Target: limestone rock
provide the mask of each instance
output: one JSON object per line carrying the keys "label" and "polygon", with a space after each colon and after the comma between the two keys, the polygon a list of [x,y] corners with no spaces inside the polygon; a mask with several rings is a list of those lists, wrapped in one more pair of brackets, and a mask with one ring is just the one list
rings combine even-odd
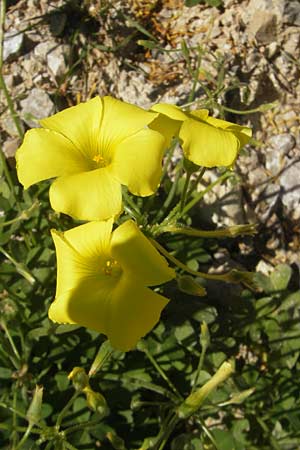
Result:
{"label": "limestone rock", "polygon": [[38,127],[38,120],[49,116],[54,113],[54,105],[52,101],[48,95],[44,90],[38,88],[34,88],[26,98],[20,102],[22,110],[22,117],[25,122],[31,127]]}
{"label": "limestone rock", "polygon": [[5,35],[3,45],[3,60],[6,61],[12,59],[17,56],[21,49],[23,42],[24,38],[24,34],[23,33],[19,33],[16,31],[10,31],[9,33],[5,33]]}

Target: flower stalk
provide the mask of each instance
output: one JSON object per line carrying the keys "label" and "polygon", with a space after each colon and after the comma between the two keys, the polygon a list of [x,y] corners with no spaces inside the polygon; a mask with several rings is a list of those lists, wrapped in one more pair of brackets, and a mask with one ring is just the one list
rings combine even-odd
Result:
{"label": "flower stalk", "polygon": [[190,394],[178,408],[177,410],[177,414],[180,419],[186,419],[199,410],[211,392],[215,390],[216,388],[230,377],[234,371],[234,365],[232,361],[224,362],[218,370],[207,383],[203,386]]}

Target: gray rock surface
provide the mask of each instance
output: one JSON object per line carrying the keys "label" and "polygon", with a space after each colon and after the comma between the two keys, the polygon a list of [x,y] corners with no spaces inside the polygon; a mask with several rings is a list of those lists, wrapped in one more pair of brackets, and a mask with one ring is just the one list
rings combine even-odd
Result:
{"label": "gray rock surface", "polygon": [[70,47],[67,45],[60,45],[62,46],[58,46],[49,52],[46,57],[48,66],[52,73],[55,77],[59,77],[63,76],[66,72],[67,70],[67,66],[66,61],[69,57],[70,53]]}
{"label": "gray rock surface", "polygon": [[39,126],[38,120],[48,116],[54,113],[54,105],[48,94],[43,90],[38,88],[34,88],[25,99],[20,102],[21,106],[21,112],[23,120],[31,127],[35,127]]}
{"label": "gray rock surface", "polygon": [[282,195],[282,201],[288,212],[292,214],[293,219],[300,219],[300,162],[299,160],[296,162],[292,162],[283,173],[280,178],[280,182],[283,190]]}
{"label": "gray rock surface", "polygon": [[5,61],[10,60],[17,56],[21,49],[23,42],[24,38],[24,34],[17,31],[17,30],[13,30],[5,34],[3,44],[3,60]]}

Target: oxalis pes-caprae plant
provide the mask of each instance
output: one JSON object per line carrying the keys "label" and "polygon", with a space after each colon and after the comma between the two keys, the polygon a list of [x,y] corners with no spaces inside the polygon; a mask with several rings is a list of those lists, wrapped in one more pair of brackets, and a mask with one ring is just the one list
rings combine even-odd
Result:
{"label": "oxalis pes-caprae plant", "polygon": [[[194,295],[205,295],[205,291],[196,278],[221,280],[225,282],[252,285],[252,273],[234,270],[222,274],[204,273],[193,270],[180,261],[164,247],[162,236],[165,232],[197,237],[219,237],[255,233],[255,225],[247,224],[211,231],[199,230],[187,226],[190,211],[211,188],[230,177],[240,150],[251,139],[251,129],[212,117],[206,109],[188,111],[171,104],[156,104],[149,111],[107,96],[101,98],[97,96],[88,101],[66,109],[40,121],[41,128],[28,130],[16,155],[18,177],[25,189],[40,181],[54,178],[49,191],[50,203],[54,211],[66,214],[85,223],[65,231],[51,230],[57,257],[57,282],[55,298],[49,309],[49,319],[60,324],[77,324],[106,335],[113,349],[129,352],[158,322],[162,311],[171,299],[161,295],[159,286],[176,279],[179,289]],[[179,407],[176,417],[187,417],[197,409],[209,391],[232,373],[232,365],[226,362],[225,372],[221,365],[221,375],[207,382],[205,394],[196,391]],[[161,206],[153,213],[151,207],[164,177],[168,175],[172,154],[177,143],[182,147],[182,156],[177,165],[177,174],[166,197],[161,199]],[[224,167],[223,174],[203,191],[197,191],[197,186],[206,169]],[[179,203],[172,205],[179,180],[184,173],[184,182]],[[91,389],[86,379],[80,389],[91,396]],[[75,368],[69,376],[74,380],[83,374]]]}

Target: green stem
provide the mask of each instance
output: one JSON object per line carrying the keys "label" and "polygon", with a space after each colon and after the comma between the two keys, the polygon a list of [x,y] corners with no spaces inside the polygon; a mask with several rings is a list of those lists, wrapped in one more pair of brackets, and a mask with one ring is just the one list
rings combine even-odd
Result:
{"label": "green stem", "polygon": [[202,369],[205,356],[208,346],[207,344],[202,344],[201,353],[197,369],[194,379],[192,390],[192,393],[197,387],[198,381],[199,379],[200,373]]}
{"label": "green stem", "polygon": [[140,345],[142,349],[145,353],[150,361],[161,376],[166,382],[171,390],[172,390],[181,401],[183,397],[180,394],[172,382],[168,377],[163,370],[156,361],[149,351],[146,345],[142,340],[139,345]]}
{"label": "green stem", "polygon": [[17,391],[16,384],[13,389],[13,413],[12,424],[13,428],[12,433],[12,446],[14,450],[15,448],[17,443],[18,435],[16,428],[17,430],[17,425],[18,425],[16,408],[17,402]]}
{"label": "green stem", "polygon": [[16,370],[19,370],[20,366],[19,362],[12,356],[7,353],[0,345],[0,353],[2,353],[2,357],[7,358],[6,364],[9,364],[9,361],[11,361]]}
{"label": "green stem", "polygon": [[[238,282],[242,282],[243,280],[238,281],[235,277],[235,272],[240,273],[237,271],[232,270],[222,274],[210,274],[197,271],[191,269],[169,253],[169,252],[162,247],[158,242],[151,238],[149,238],[153,245],[168,259],[179,268],[195,276],[200,277],[206,279],[222,281],[230,283]],[[239,272],[242,273],[244,272]]]}
{"label": "green stem", "polygon": [[216,441],[211,433],[201,419],[198,416],[198,420],[204,432],[210,440],[215,447],[216,450],[221,450],[218,445]]}
{"label": "green stem", "polygon": [[65,429],[64,432],[65,435],[76,432],[80,430],[93,427],[99,425],[99,423],[100,419],[96,419],[94,420],[88,421],[77,425],[71,426]]}
{"label": "green stem", "polygon": [[13,263],[16,268],[17,272],[25,278],[30,284],[34,284],[35,282],[35,278],[29,273],[27,269],[25,269],[23,265],[18,262],[6,252],[6,251],[1,245],[0,247],[0,251],[9,261]]}
{"label": "green stem", "polygon": [[21,212],[18,216],[13,219],[9,220],[5,222],[0,223],[0,227],[2,227],[10,225],[19,221],[25,220],[29,219],[30,215],[30,214],[33,210],[39,206],[39,202],[35,201],[30,207],[22,211]]}
{"label": "green stem", "polygon": [[[0,423],[0,429],[7,430],[11,430],[11,426],[9,424],[5,423]],[[15,430],[23,433],[26,432],[27,428],[28,427],[21,426],[17,426]],[[39,434],[39,436],[42,432],[43,434],[43,430],[33,429],[32,428],[31,433],[35,434]]]}
{"label": "green stem", "polygon": [[21,358],[20,355],[17,349],[10,333],[5,321],[2,319],[0,323],[5,332],[6,335],[10,344],[15,355],[18,359],[20,362]]}
{"label": "green stem", "polygon": [[9,406],[2,402],[0,402],[0,407],[2,407],[12,412],[13,413],[14,413],[23,419],[27,420],[26,415],[22,412],[18,410],[14,407]]}
{"label": "green stem", "polygon": [[169,225],[164,226],[160,227],[158,235],[167,232],[174,234],[181,234],[194,237],[215,238],[229,237],[233,238],[240,235],[252,235],[256,233],[257,224],[247,224],[245,225],[238,225],[226,228],[227,229],[207,230],[200,230],[183,226]]}
{"label": "green stem", "polygon": [[198,46],[197,49],[198,51],[197,66],[193,74],[193,83],[191,91],[188,98],[188,102],[192,102],[194,99],[196,88],[198,83],[199,73],[201,65],[202,59],[202,52],[200,46]]}
{"label": "green stem", "polygon": [[27,440],[31,432],[32,425],[30,424],[29,424],[22,438],[19,442],[18,444],[15,448],[15,450],[18,450],[23,448],[23,446]]}
{"label": "green stem", "polygon": [[177,167],[177,171],[174,182],[173,183],[166,199],[159,211],[154,221],[157,222],[160,220],[168,209],[171,204],[176,193],[178,184],[181,174],[181,166]]}
{"label": "green stem", "polygon": [[232,172],[225,172],[224,174],[220,176],[217,180],[210,184],[207,188],[202,191],[193,199],[186,205],[181,214],[181,216],[186,214],[195,204],[203,198],[205,194],[212,190],[215,186],[221,183],[228,178],[232,176],[233,176]]}
{"label": "green stem", "polygon": [[4,154],[2,146],[0,144],[0,154],[1,162],[5,176],[7,180],[10,190],[13,196],[16,203],[17,205],[18,203],[13,182],[12,179],[7,163],[6,158]]}
{"label": "green stem", "polygon": [[176,426],[178,422],[178,418],[175,414],[170,420],[165,429],[162,440],[159,447],[158,446],[158,450],[163,450],[171,434]]}
{"label": "green stem", "polygon": [[192,186],[189,193],[188,192],[188,197],[190,196],[199,183],[203,177],[204,173],[205,173],[207,168],[206,167],[202,167],[196,179],[192,184]]}
{"label": "green stem", "polygon": [[180,204],[180,212],[182,212],[186,202],[186,198],[192,172],[186,172],[186,177],[185,182],[182,193]]}
{"label": "green stem", "polygon": [[62,423],[64,417],[77,398],[80,394],[81,393],[76,391],[72,396],[64,407],[59,414],[56,421],[56,428],[59,430]]}

